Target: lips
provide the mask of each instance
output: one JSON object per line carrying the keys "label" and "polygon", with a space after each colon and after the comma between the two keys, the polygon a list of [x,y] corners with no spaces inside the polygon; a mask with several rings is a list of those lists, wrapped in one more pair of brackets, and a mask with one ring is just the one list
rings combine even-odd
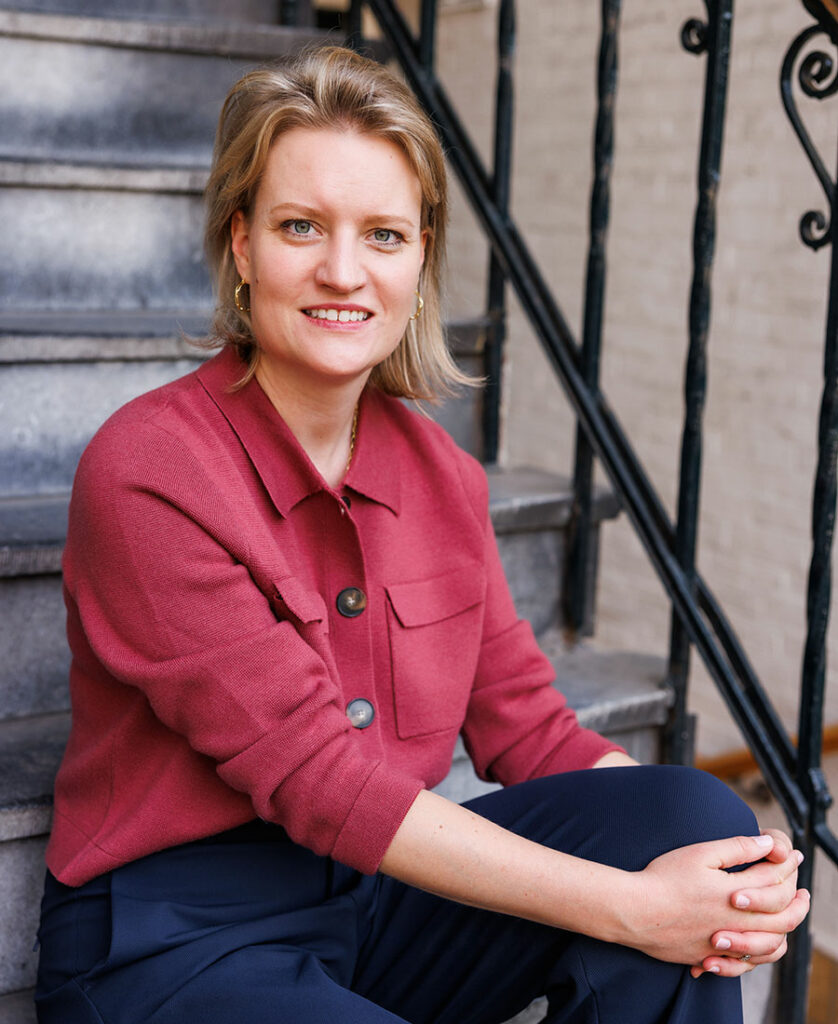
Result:
{"label": "lips", "polygon": [[361,322],[365,321],[370,317],[371,313],[361,310],[349,309],[328,308],[321,308],[303,309],[304,314],[315,319],[324,320],[332,322],[349,323]]}

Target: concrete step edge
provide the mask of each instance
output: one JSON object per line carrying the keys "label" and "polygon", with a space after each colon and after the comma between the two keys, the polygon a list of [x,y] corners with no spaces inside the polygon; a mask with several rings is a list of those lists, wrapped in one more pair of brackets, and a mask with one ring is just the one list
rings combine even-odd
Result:
{"label": "concrete step edge", "polygon": [[24,160],[4,158],[0,160],[0,187],[13,188],[47,189],[71,191],[105,191],[202,195],[208,175],[207,168],[154,166],[150,167],[128,166],[119,164]]}
{"label": "concrete step edge", "polygon": [[34,1004],[34,989],[26,989],[0,995],[0,1024],[36,1024],[36,1012]]}
{"label": "concrete step edge", "polygon": [[142,50],[165,51],[195,55],[222,56],[241,58],[275,58],[298,51],[305,46],[324,42],[328,37],[327,32],[274,25],[216,21],[138,20],[25,12],[0,9],[0,37],[17,38]]}

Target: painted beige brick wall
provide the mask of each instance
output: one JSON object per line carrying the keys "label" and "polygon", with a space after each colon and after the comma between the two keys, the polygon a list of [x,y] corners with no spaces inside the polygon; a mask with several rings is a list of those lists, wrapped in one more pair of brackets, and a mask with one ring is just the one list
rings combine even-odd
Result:
{"label": "painted beige brick wall", "polygon": [[[788,44],[812,20],[796,0],[737,0],[713,292],[699,562],[701,569],[726,608],[784,721],[794,730],[805,622],[805,595],[829,256],[805,248],[798,239],[798,219],[809,208],[823,209],[822,193],[781,107],[777,77]],[[682,50],[678,36],[685,19],[706,13],[700,0],[626,0],[622,20],[617,134],[602,385],[670,511],[674,508],[681,429],[695,179],[705,61]],[[514,212],[575,333],[581,328],[600,5],[590,0],[519,0]],[[559,387],[517,310],[513,309],[506,384],[504,460],[568,472],[572,464],[574,425]],[[625,518],[604,531],[596,640],[607,647],[664,653],[668,647],[668,605]],[[490,151],[494,63],[484,56],[494,40],[497,0],[443,0],[438,43],[440,71],[486,157]],[[459,195],[453,214],[449,304],[454,315],[481,310],[487,252]],[[698,750],[707,756],[743,746],[740,735],[700,665],[694,666],[691,705],[699,715]],[[804,115],[831,168],[834,164],[837,101],[803,102]],[[838,873],[820,871],[819,944],[838,956],[834,911]],[[833,613],[829,649],[832,678],[838,665],[838,615]],[[838,684],[830,677],[826,721],[838,723]],[[829,767],[833,792],[838,792],[838,758]]]}

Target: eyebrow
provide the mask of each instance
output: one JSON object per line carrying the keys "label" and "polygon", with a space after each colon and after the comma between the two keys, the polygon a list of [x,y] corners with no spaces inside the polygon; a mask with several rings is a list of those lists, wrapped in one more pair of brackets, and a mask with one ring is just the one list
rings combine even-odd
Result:
{"label": "eyebrow", "polygon": [[[268,212],[269,216],[281,214],[287,215],[292,214],[300,219],[316,219],[320,216],[322,211],[304,204],[291,201],[277,203]],[[384,212],[377,212],[364,220],[369,225],[391,225],[413,230],[419,228],[419,223],[399,214],[391,214]]]}

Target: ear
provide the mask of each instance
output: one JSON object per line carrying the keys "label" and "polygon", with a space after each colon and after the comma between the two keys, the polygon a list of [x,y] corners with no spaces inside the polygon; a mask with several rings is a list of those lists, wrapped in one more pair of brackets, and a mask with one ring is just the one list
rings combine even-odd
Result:
{"label": "ear", "polygon": [[424,263],[426,248],[430,238],[431,233],[429,229],[423,229],[420,235],[420,268]]}
{"label": "ear", "polygon": [[235,211],[231,219],[230,229],[231,233],[231,248],[239,275],[245,280],[250,281],[249,232],[249,223],[243,211],[239,209]]}

